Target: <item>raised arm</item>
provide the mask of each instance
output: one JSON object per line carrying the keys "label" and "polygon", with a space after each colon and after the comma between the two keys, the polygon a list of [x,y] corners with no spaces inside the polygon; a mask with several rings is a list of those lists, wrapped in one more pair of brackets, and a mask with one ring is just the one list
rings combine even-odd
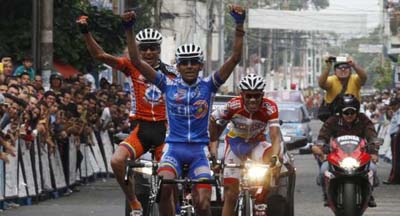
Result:
{"label": "raised arm", "polygon": [[233,51],[231,55],[228,59],[221,67],[219,70],[219,77],[224,81],[226,81],[238,63],[240,62],[242,53],[243,42],[243,38],[245,34],[243,27],[243,25],[245,18],[245,12],[244,8],[241,7],[236,5],[230,5],[229,7],[231,16],[235,19],[236,25],[234,42],[233,47]]}
{"label": "raised arm", "polygon": [[136,16],[136,14],[132,11],[127,11],[129,12],[125,12],[122,16],[122,20],[126,35],[129,54],[132,63],[140,72],[145,78],[151,82],[154,82],[156,78],[157,72],[146,62],[141,58],[135,38],[135,33],[133,29],[133,26],[135,22]]}
{"label": "raised arm", "polygon": [[77,19],[76,23],[77,23],[82,34],[83,34],[85,43],[88,50],[91,56],[97,60],[98,60],[114,68],[117,63],[117,57],[115,57],[105,52],[102,48],[96,41],[88,29],[88,17],[86,16],[81,16]]}
{"label": "raised arm", "polygon": [[324,61],[325,61],[326,65],[323,71],[320,76],[318,81],[319,87],[326,90],[329,87],[326,84],[327,79],[332,66],[332,62],[328,60],[328,56]]}
{"label": "raised arm", "polygon": [[354,62],[352,58],[349,57],[348,59],[348,63],[355,71],[359,77],[360,78],[361,86],[364,85],[367,79],[367,74],[365,70],[359,65],[355,62]]}

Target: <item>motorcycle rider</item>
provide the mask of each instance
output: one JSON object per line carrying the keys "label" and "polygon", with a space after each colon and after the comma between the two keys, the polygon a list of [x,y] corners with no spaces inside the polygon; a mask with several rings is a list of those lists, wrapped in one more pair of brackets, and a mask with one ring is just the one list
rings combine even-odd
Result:
{"label": "motorcycle rider", "polygon": [[[232,99],[223,107],[214,111],[211,116],[210,123],[210,152],[213,159],[217,154],[218,139],[228,122],[232,122],[226,135],[225,140],[227,144],[224,158],[227,163],[239,164],[249,158],[253,160],[267,164],[276,159],[280,152],[280,126],[279,121],[278,108],[275,102],[264,97],[265,80],[260,76],[253,74],[249,74],[242,78],[238,86],[241,90],[241,95]],[[240,170],[233,168],[224,168],[224,203],[222,215],[227,216],[234,215],[235,204],[239,194],[239,186]],[[264,131],[268,125],[271,143],[267,143]],[[265,215],[265,208],[255,208],[260,210],[259,215]],[[260,195],[260,203],[256,200],[256,204],[262,205],[264,195]]]}
{"label": "motorcycle rider", "polygon": [[[326,159],[323,149],[330,149],[329,145],[331,138],[334,138],[345,135],[353,135],[358,136],[367,140],[367,143],[371,143],[377,135],[374,125],[370,119],[363,113],[359,113],[360,107],[360,102],[354,95],[346,94],[340,98],[339,104],[340,110],[340,115],[335,115],[328,118],[321,128],[317,139],[317,143],[324,143],[324,145],[317,144],[312,146],[312,151],[317,158],[321,161],[323,161],[321,166],[319,175],[321,184],[323,191],[324,205],[327,206],[327,195],[324,186],[324,173],[329,169],[329,165]],[[374,174],[374,180],[375,184],[378,182],[376,172],[377,168],[376,163],[378,160],[378,147],[368,148],[368,152],[371,156],[370,170],[372,170]],[[370,207],[376,207],[376,203],[372,195],[367,205]]]}

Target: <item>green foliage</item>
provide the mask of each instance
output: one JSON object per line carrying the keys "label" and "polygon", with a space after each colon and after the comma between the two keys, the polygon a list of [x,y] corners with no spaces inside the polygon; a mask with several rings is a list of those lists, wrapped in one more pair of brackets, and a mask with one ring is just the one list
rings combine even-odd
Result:
{"label": "green foliage", "polygon": [[324,9],[328,7],[329,7],[329,0],[312,0],[313,5],[318,9]]}
{"label": "green foliage", "polygon": [[124,46],[124,33],[120,23],[120,18],[108,10],[99,9],[76,1],[72,4],[67,4],[63,1],[59,1],[55,4],[54,11],[54,59],[61,62],[70,64],[81,70],[85,70],[87,66],[93,67],[98,65],[100,62],[94,62],[87,50],[81,34],[78,29],[75,20],[81,15],[87,15],[89,18],[89,29],[98,42],[106,52],[113,54],[120,53]]}
{"label": "green foliage", "polygon": [[[121,53],[125,45],[125,36],[121,24],[121,20],[118,15],[113,14],[111,10],[105,10],[90,6],[87,1],[75,0],[54,0],[54,25],[53,29],[54,55],[54,59],[60,62],[69,64],[83,71],[88,67],[92,68],[100,66],[100,62],[95,62],[88,52],[82,37],[76,25],[75,20],[81,15],[85,15],[89,16],[89,28],[96,39],[106,52],[115,55]],[[1,7],[0,10],[0,27],[3,31],[0,35],[0,56],[7,55],[11,55],[16,60],[20,60],[23,54],[32,50],[32,1],[16,0],[0,0]],[[135,26],[135,31],[151,25],[152,9],[153,1],[138,0],[134,2],[134,7],[137,12],[139,17]]]}
{"label": "green foliage", "polygon": [[393,74],[391,67],[391,62],[390,60],[386,60],[383,66],[378,66],[374,72],[376,73],[376,79],[375,77],[374,87],[380,90],[382,90],[391,86],[392,86],[393,82],[392,78]]}
{"label": "green foliage", "polygon": [[26,51],[30,51],[31,43],[32,18],[31,20],[32,12],[32,5],[27,4],[22,0],[0,0],[0,27],[1,31],[0,38],[0,56],[10,56],[14,59],[21,59]]}

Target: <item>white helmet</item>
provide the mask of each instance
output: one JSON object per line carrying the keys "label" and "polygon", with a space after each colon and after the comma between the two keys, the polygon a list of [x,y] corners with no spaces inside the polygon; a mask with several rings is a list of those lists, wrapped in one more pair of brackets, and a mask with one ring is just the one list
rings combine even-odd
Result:
{"label": "white helmet", "polygon": [[266,85],[265,81],[262,77],[255,74],[249,74],[242,78],[241,78],[240,82],[238,86],[241,90],[259,91],[263,91]]}
{"label": "white helmet", "polygon": [[139,44],[153,43],[160,44],[162,43],[162,34],[158,31],[154,29],[148,28],[141,30],[136,36],[136,40],[138,43]]}
{"label": "white helmet", "polygon": [[185,59],[185,58],[188,59],[196,58],[198,59],[200,63],[202,63],[204,58],[203,53],[203,52],[200,47],[194,44],[184,44],[177,48],[175,56],[176,57],[176,61],[179,65],[180,60]]}

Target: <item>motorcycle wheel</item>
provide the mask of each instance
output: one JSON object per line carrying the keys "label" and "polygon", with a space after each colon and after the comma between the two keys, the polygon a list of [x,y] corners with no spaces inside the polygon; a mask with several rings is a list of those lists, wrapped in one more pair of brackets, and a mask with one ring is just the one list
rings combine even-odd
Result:
{"label": "motorcycle wheel", "polygon": [[125,199],[125,216],[130,216],[130,208],[129,204],[128,199]]}
{"label": "motorcycle wheel", "polygon": [[350,183],[346,182],[343,185],[343,204],[342,202],[343,210],[343,216],[355,216],[359,215],[359,213],[357,209],[356,200],[356,186],[354,183]]}
{"label": "motorcycle wheel", "polygon": [[294,216],[294,198],[295,188],[296,178],[296,174],[294,171],[288,178],[289,183],[287,196],[286,198],[287,204],[286,208],[286,212],[285,216]]}
{"label": "motorcycle wheel", "polygon": [[149,204],[148,209],[148,214],[146,215],[151,216],[159,216],[159,207],[157,203],[152,203],[154,204]]}

